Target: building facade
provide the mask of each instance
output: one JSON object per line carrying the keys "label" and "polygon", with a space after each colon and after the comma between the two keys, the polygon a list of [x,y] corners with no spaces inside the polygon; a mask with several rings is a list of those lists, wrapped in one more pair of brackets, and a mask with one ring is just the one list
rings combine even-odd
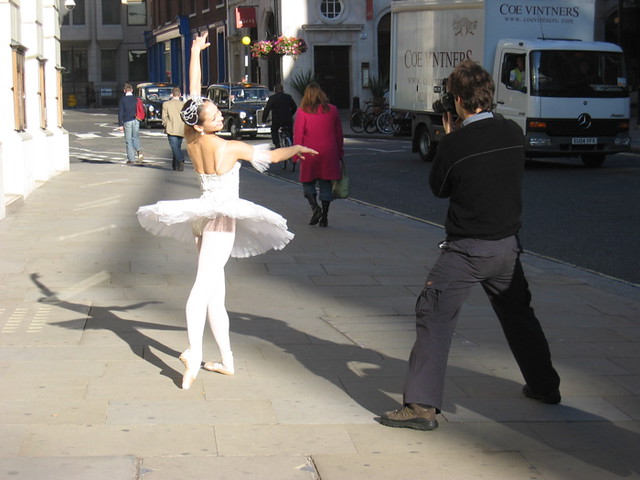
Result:
{"label": "building facade", "polygon": [[[312,77],[319,81],[334,103],[341,108],[349,108],[355,96],[369,98],[368,84],[372,78],[388,78],[390,0],[196,0],[180,2],[168,0],[150,0],[152,15],[152,29],[147,35],[150,63],[150,78],[155,81],[170,81],[185,87],[188,83],[189,46],[194,32],[208,30],[212,46],[203,56],[203,86],[213,83],[247,81],[264,84],[272,88],[277,83],[282,83],[287,90],[299,98],[299,94],[292,85],[297,78]],[[301,38],[307,46],[307,51],[298,55],[252,55],[251,48],[258,41],[276,41],[279,36]]]}
{"label": "building facade", "polygon": [[149,80],[148,63],[148,51],[145,42],[145,34],[150,28],[150,18],[148,0],[74,0],[76,7],[63,17],[61,29],[61,64],[63,68],[63,83],[65,107],[109,106],[116,105],[125,82],[136,84]]}
{"label": "building facade", "polygon": [[0,104],[6,107],[4,115],[0,116],[0,219],[4,218],[10,210],[23,202],[39,185],[58,173],[69,169],[69,148],[68,135],[62,124],[62,71],[60,57],[60,14],[65,11],[64,0],[0,0],[0,24],[5,25],[0,30],[0,63],[6,66],[6,74],[0,77]]}
{"label": "building facade", "polygon": [[[188,1],[150,0],[151,27],[145,36],[149,60],[149,77],[150,81],[174,83],[185,89],[188,85],[188,68],[190,57],[190,48],[193,34],[198,31],[208,31],[213,46],[203,57],[203,85],[224,81],[226,74],[226,39],[225,26],[227,18],[226,0],[194,0]],[[216,37],[221,30],[221,39]]]}

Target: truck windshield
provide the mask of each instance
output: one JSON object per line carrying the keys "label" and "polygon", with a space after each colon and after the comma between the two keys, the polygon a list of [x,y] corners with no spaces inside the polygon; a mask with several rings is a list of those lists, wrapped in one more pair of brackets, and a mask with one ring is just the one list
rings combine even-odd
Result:
{"label": "truck windshield", "polygon": [[597,51],[555,50],[531,51],[531,95],[547,97],[570,97],[603,98],[625,97],[629,95],[625,67],[622,53]]}

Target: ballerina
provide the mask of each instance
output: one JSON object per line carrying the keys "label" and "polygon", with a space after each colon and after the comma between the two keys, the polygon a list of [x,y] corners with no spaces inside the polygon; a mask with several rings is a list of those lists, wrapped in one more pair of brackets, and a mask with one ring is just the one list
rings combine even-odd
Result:
{"label": "ballerina", "polygon": [[195,380],[202,365],[204,328],[207,317],[222,359],[218,362],[205,362],[204,369],[228,375],[235,373],[233,356],[229,336],[229,318],[225,306],[225,266],[229,257],[242,258],[261,254],[271,249],[279,250],[285,247],[294,236],[287,228],[287,221],[275,212],[239,197],[239,180],[240,160],[249,161],[257,171],[265,171],[269,165],[296,156],[304,159],[304,154],[318,154],[315,150],[299,145],[272,150],[266,146],[255,146],[239,141],[228,141],[215,134],[223,128],[222,115],[213,102],[201,96],[200,54],[210,45],[207,41],[208,33],[195,35],[191,49],[190,72],[190,96],[180,113],[185,125],[185,137],[189,156],[200,181],[202,194],[199,198],[161,202],[139,208],[137,214],[142,226],[155,235],[169,236],[183,241],[195,238],[198,253],[197,274],[186,304],[186,318],[189,347],[179,356],[185,367],[182,383],[182,389],[189,389]]}

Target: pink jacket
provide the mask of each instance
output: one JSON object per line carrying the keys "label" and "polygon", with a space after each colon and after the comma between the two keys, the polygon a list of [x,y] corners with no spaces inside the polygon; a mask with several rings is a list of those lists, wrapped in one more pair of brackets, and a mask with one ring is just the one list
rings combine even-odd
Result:
{"label": "pink jacket", "polygon": [[314,114],[307,113],[299,108],[296,113],[294,127],[294,144],[303,145],[317,150],[319,154],[315,156],[306,155],[300,164],[300,182],[309,182],[317,179],[330,180],[336,180],[341,178],[340,160],[343,156],[343,132],[339,113],[336,107],[330,104],[330,110],[326,113],[319,112]]}

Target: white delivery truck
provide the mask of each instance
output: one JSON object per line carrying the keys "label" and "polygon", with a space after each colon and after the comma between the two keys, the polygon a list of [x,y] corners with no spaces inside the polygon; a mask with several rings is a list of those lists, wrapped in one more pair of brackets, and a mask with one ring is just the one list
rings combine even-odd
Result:
{"label": "white delivery truck", "polygon": [[390,105],[393,110],[412,113],[413,152],[418,152],[423,160],[431,160],[436,145],[443,135],[441,114],[445,80],[458,64],[468,58],[480,62],[493,76],[496,86],[495,111],[517,122],[525,132],[527,156],[580,157],[586,166],[600,166],[607,155],[628,150],[630,145],[629,129],[630,103],[623,53],[619,46],[594,40],[595,0],[398,0],[391,3],[391,54]]}

